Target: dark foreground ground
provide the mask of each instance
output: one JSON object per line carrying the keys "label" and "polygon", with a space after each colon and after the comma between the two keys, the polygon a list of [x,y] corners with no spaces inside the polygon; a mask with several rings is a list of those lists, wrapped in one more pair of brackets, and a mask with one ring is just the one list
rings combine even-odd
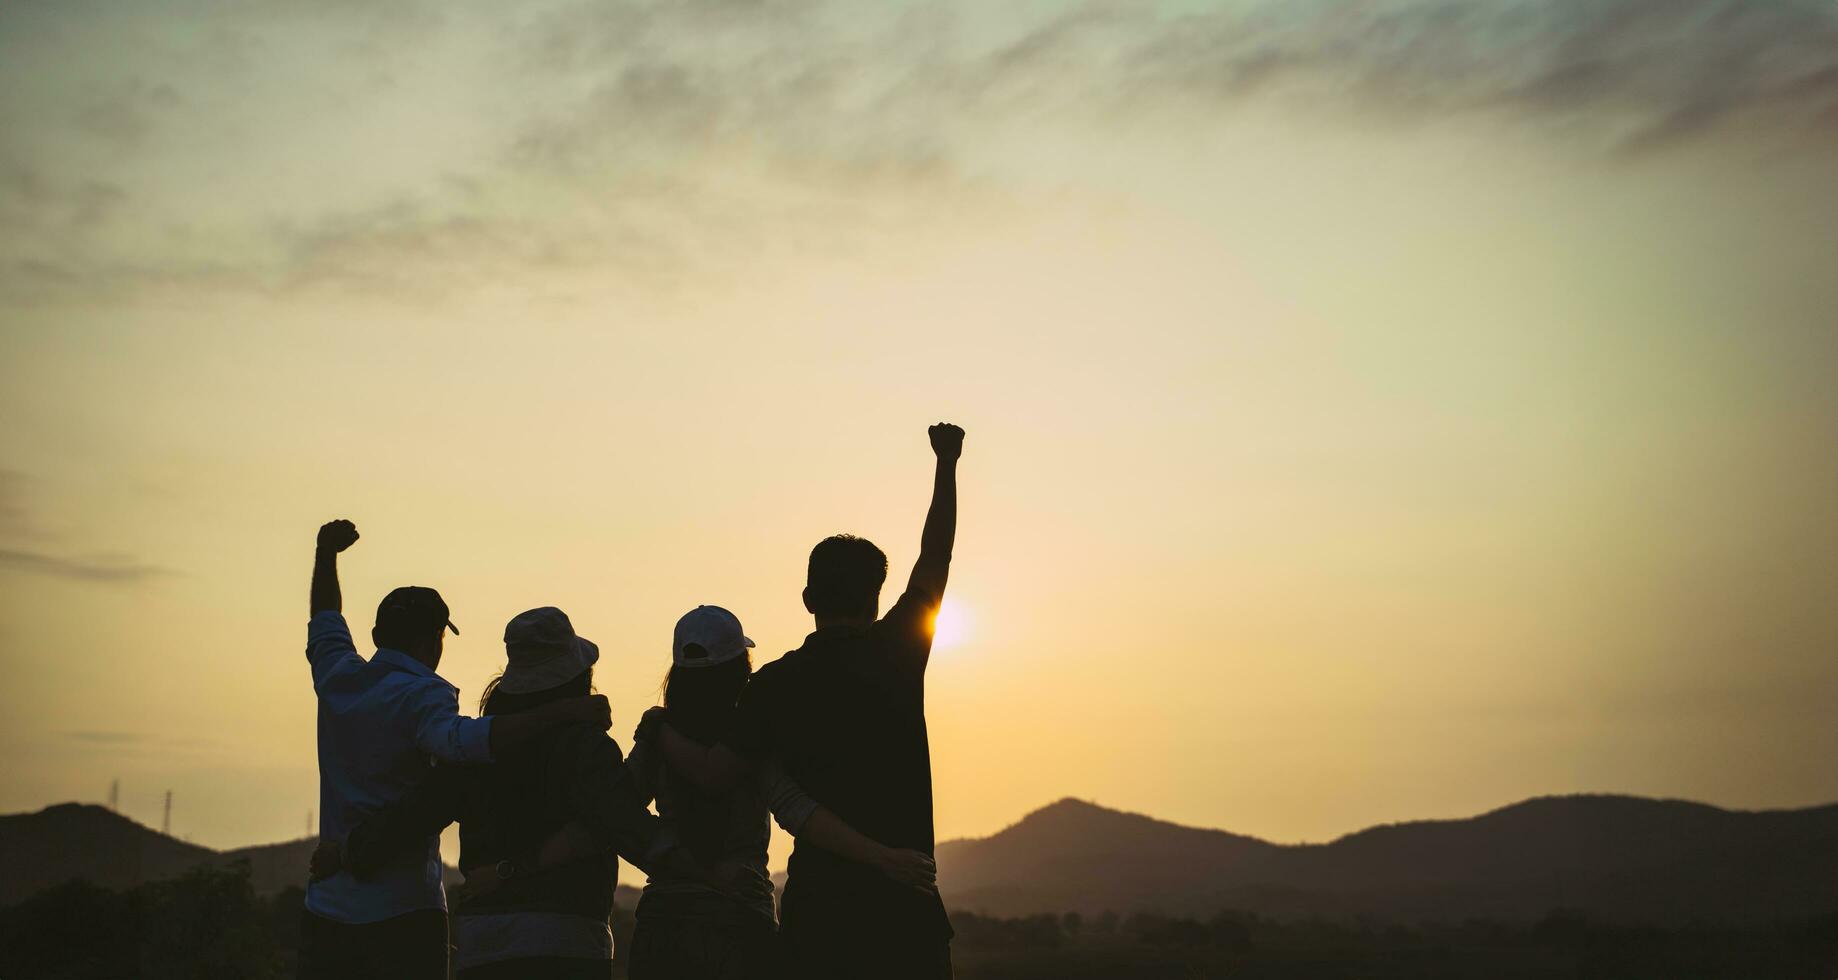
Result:
{"label": "dark foreground ground", "polygon": [[1632,955],[1602,955],[1550,949],[1458,947],[1418,951],[1339,951],[1273,950],[1236,954],[1207,950],[1079,946],[1050,951],[963,949],[953,954],[958,980],[1085,980],[1230,978],[1234,980],[1471,980],[1545,980],[1549,978],[1599,978],[1605,980],[1704,978],[1759,980],[1768,979],[1835,977],[1829,956],[1820,961],[1755,948],[1723,950],[1704,957],[1678,951],[1646,951]]}
{"label": "dark foreground ground", "polygon": [[1614,927],[1558,912],[1535,924],[1466,923],[1461,925],[1408,927],[1322,922],[1280,923],[1226,911],[1206,922],[1141,914],[1119,921],[1082,922],[1076,917],[1000,920],[958,915],[954,959],[960,980],[1075,980],[1106,978],[1277,980],[1399,980],[1573,978],[1580,980],[1739,980],[1838,978],[1838,915],[1818,921],[1744,930],[1692,927],[1670,929]]}
{"label": "dark foreground ground", "polygon": [[[1281,923],[1224,911],[1204,921],[1143,914],[1083,919],[1077,915],[1000,919],[967,914],[955,915],[954,959],[960,980],[1203,980],[1389,980],[1576,978],[1582,980],[1838,980],[1838,914],[1810,921],[1742,929],[1696,926],[1661,929],[1610,926],[1558,911],[1534,924],[1473,923],[1415,927],[1323,922]],[[254,894],[245,867],[231,866],[117,892],[78,882],[54,888],[0,912],[0,979],[21,980],[134,977],[259,980],[292,976],[302,895],[296,888],[266,898]],[[616,913],[615,932],[624,946],[633,923],[629,909]]]}

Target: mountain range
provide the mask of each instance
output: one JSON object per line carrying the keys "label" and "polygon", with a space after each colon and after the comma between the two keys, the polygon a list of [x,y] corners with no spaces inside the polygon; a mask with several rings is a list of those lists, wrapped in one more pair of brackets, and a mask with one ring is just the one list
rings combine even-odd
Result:
{"label": "mountain range", "polygon": [[[1279,844],[1223,831],[1187,827],[1074,799],[1052,803],[991,837],[943,842],[937,849],[940,886],[949,909],[998,915],[1147,910],[1204,917],[1228,908],[1286,919],[1310,916],[1398,921],[1531,920],[1563,908],[1608,921],[1676,924],[1691,921],[1743,923],[1838,913],[1838,804],[1798,810],[1732,811],[1692,802],[1617,796],[1539,797],[1467,819],[1411,822],[1374,827],[1322,844]],[[174,839],[96,805],[60,804],[35,813],[0,816],[0,905],[11,905],[50,885],[79,877],[114,889],[176,875],[201,864],[248,859],[257,891],[268,894],[301,883],[315,838],[219,852]],[[634,892],[622,886],[620,903],[629,906]]]}
{"label": "mountain range", "polygon": [[1532,799],[1471,818],[1375,826],[1324,844],[1278,844],[1222,831],[1191,828],[1066,798],[988,838],[946,842],[937,848],[938,877],[949,908],[1010,916],[1045,911],[1158,910],[1172,914],[1209,915],[1228,908],[1278,917],[1370,918],[1395,921],[1529,920],[1562,908],[1608,921],[1654,923],[1763,921],[1838,913],[1838,805],[1762,812],[1730,811],[1698,803],[1619,796],[1564,796]]}

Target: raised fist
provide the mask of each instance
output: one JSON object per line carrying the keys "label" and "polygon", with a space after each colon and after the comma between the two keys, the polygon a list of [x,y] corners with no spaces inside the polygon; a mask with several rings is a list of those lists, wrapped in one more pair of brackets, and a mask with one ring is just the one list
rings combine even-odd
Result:
{"label": "raised fist", "polygon": [[960,456],[964,437],[964,430],[956,425],[948,423],[939,423],[929,427],[928,433],[933,451],[939,459],[954,460]]}
{"label": "raised fist", "polygon": [[337,553],[345,550],[358,540],[359,534],[353,523],[348,520],[341,519],[325,523],[319,530],[317,538],[317,547],[321,550]]}

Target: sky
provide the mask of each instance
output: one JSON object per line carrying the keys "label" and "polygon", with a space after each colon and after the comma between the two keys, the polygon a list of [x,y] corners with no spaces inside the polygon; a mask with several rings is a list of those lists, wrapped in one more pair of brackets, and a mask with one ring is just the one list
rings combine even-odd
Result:
{"label": "sky", "polygon": [[155,826],[169,788],[174,833],[217,848],[301,837],[316,799],[313,696],[302,652],[313,533],[325,519],[352,518],[364,537],[343,561],[347,610],[360,637],[383,591],[409,582],[440,588],[460,629],[441,666],[469,707],[502,662],[501,626],[520,609],[558,604],[604,652],[597,676],[622,738],[657,696],[675,617],[700,602],[733,608],[769,660],[810,630],[797,598],[809,545],[837,530],[869,535],[889,552],[896,587],[915,556],[931,473],[925,425],[947,419],[967,428],[951,614],[961,623],[930,663],[928,701],[939,837],[986,836],[1061,796],[1286,842],[1325,840],[1378,822],[1470,815],[1543,793],[1622,792],[1764,809],[1838,801],[1838,730],[1829,715],[1838,639],[1838,9],[1828,2],[1673,0],[1325,0],[1142,4],[690,0],[680,3],[175,3],[0,3],[0,734],[0,812],[103,799],[118,778],[122,812]]}

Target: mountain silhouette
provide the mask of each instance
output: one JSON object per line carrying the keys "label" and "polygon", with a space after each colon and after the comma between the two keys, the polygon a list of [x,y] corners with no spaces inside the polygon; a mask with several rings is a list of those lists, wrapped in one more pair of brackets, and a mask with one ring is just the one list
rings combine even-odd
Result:
{"label": "mountain silhouette", "polygon": [[945,842],[938,847],[939,883],[950,909],[1010,916],[1048,912],[1153,911],[1203,916],[1228,908],[1281,917],[1375,918],[1395,921],[1530,920],[1564,908],[1609,921],[1652,923],[1765,921],[1838,911],[1838,805],[1787,811],[1739,812],[1688,802],[1616,796],[1540,797],[1467,819],[1412,822],[1374,827],[1322,844],[1281,845],[1220,831],[1186,827],[1073,799],[1058,801],[989,838]]}
{"label": "mountain silhouette", "polygon": [[65,802],[34,813],[0,816],[0,868],[7,869],[0,877],[0,905],[11,905],[49,886],[80,877],[103,887],[122,889],[144,882],[173,877],[218,858],[214,851],[174,839],[100,806]]}
{"label": "mountain silhouette", "polygon": [[[319,839],[312,837],[221,852],[177,840],[103,807],[89,804],[63,803],[32,813],[0,816],[0,906],[14,904],[49,886],[80,878],[105,888],[124,889],[147,882],[175,877],[202,865],[220,865],[244,859],[250,864],[252,886],[258,894],[271,894],[289,886],[304,887],[308,860]],[[448,881],[460,881],[457,871],[447,868]]]}
{"label": "mountain silhouette", "polygon": [[[949,909],[1005,916],[1066,912],[1149,911],[1201,917],[1231,908],[1279,918],[1314,916],[1400,921],[1535,920],[1561,908],[1610,922],[1672,924],[1696,921],[1737,924],[1828,915],[1838,910],[1838,804],[1798,810],[1731,811],[1697,803],[1618,796],[1569,796],[1532,799],[1468,819],[1411,822],[1373,827],[1324,844],[1279,844],[1223,831],[1187,827],[1070,798],[1046,806],[991,837],[949,841],[938,845],[939,883]],[[11,905],[51,885],[79,878],[113,889],[176,876],[198,866],[248,859],[258,894],[304,884],[306,864],[317,838],[219,852],[173,839],[102,807],[72,803],[0,818],[0,905]],[[619,905],[631,908],[637,891],[622,884]]]}

